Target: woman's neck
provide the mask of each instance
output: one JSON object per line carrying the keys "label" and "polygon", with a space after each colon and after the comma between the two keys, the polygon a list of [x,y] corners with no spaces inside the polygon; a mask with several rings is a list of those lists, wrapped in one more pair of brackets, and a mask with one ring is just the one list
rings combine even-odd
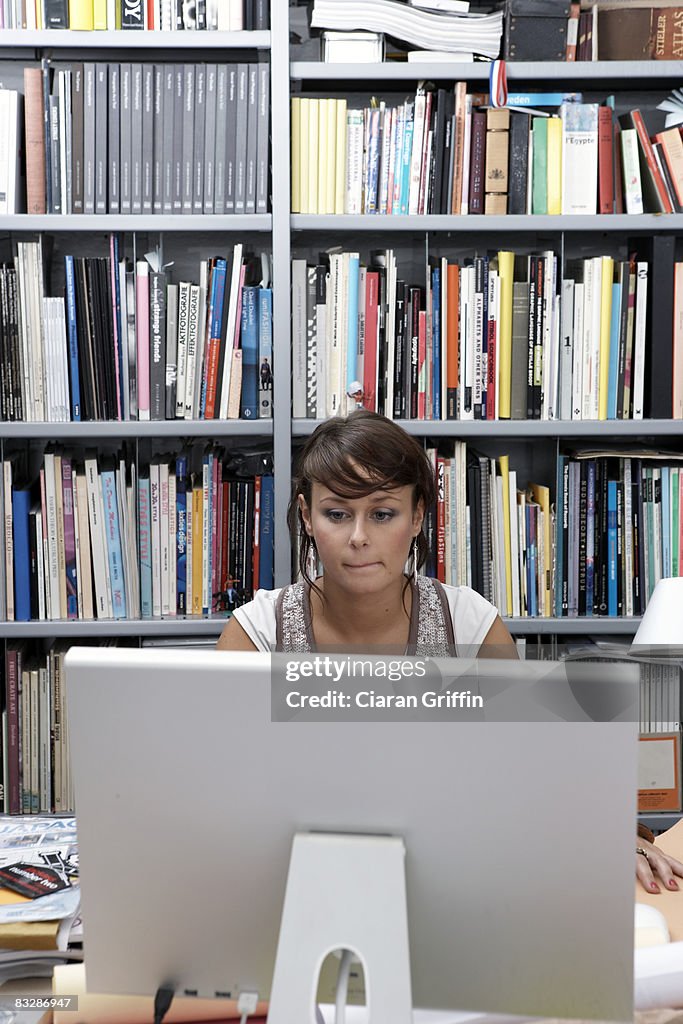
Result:
{"label": "woman's neck", "polygon": [[350,594],[323,577],[316,581],[316,588],[322,592],[324,597],[311,587],[310,594],[313,634],[318,645],[336,641],[351,644],[363,644],[378,645],[407,643],[409,631],[412,605],[412,589],[403,575],[397,583],[381,592],[365,595]]}

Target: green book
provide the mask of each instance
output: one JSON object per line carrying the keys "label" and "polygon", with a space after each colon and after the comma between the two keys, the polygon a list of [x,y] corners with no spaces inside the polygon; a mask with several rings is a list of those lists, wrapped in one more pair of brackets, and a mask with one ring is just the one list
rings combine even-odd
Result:
{"label": "green book", "polygon": [[533,122],[533,159],[532,182],[532,214],[547,214],[547,117],[534,117]]}

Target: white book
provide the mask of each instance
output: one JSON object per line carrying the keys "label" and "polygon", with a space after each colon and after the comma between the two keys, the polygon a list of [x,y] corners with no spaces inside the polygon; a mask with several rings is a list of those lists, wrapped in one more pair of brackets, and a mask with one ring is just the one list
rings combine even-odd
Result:
{"label": "white book", "polygon": [[119,521],[120,541],[127,614],[130,619],[137,617],[134,611],[134,597],[132,585],[129,543],[129,521],[126,491],[126,475],[125,460],[120,460],[116,470],[116,480],[115,491]]}
{"label": "white book", "polygon": [[[592,336],[596,289],[595,278],[596,268],[594,259],[589,258],[584,261],[584,297],[583,312],[582,379],[582,392],[581,419],[588,420],[592,418],[592,406],[590,389],[592,385],[592,378],[591,361],[593,340]],[[600,289],[597,290],[599,304]]]}
{"label": "white book", "polygon": [[475,274],[474,267],[470,266],[461,268],[460,281],[460,377],[458,389],[459,399],[459,419],[464,420],[470,420],[474,419],[473,406],[473,395],[475,348]]}
{"label": "white book", "polygon": [[526,554],[528,550],[526,531],[526,495],[522,490],[517,496],[518,551],[517,573],[519,577],[520,599],[520,615],[524,617],[528,616],[528,601],[526,581]]}
{"label": "white book", "polygon": [[158,466],[159,484],[159,536],[160,590],[161,615],[167,617],[170,613],[170,559],[171,555],[169,529],[169,464],[163,460]]}
{"label": "white book", "polygon": [[520,593],[520,584],[518,568],[519,562],[519,535],[517,489],[517,472],[511,469],[508,474],[509,480],[510,522],[510,536],[512,579],[512,598],[513,602],[512,615],[518,618],[521,614]]}
{"label": "white book", "polygon": [[199,285],[191,284],[189,296],[186,358],[185,391],[183,405],[184,419],[192,419],[195,399],[195,384],[198,377],[201,382],[201,369],[198,365],[198,352],[200,325],[200,306],[201,290]]}
{"label": "white book", "polygon": [[591,310],[590,339],[590,367],[589,390],[590,407],[589,419],[598,420],[599,416],[600,349],[602,284],[603,272],[603,257],[593,257],[593,286]]}
{"label": "white book", "polygon": [[77,567],[79,590],[79,617],[90,621],[95,617],[93,604],[92,579],[91,540],[89,526],[89,509],[86,477],[84,473],[74,471],[75,480],[74,493],[76,497],[76,506],[78,517]]}
{"label": "white book", "polygon": [[161,505],[160,492],[160,468],[159,463],[150,463],[150,521],[152,568],[152,615],[156,618],[161,616],[162,601],[161,590],[162,586],[161,571],[161,551],[160,528]]}
{"label": "white book", "polygon": [[386,332],[385,334],[387,346],[387,372],[385,393],[386,397],[385,409],[377,410],[391,418],[393,414],[394,393],[393,378],[393,371],[395,355],[395,335],[396,287],[397,275],[396,262],[393,250],[385,250],[387,298]]}
{"label": "white book", "polygon": [[344,207],[344,213],[351,214],[360,214],[362,210],[363,176],[363,141],[364,137],[363,124],[363,112],[359,110],[347,110],[346,149],[346,191]]}
{"label": "white book", "polygon": [[177,494],[177,482],[175,472],[171,471],[169,475],[168,488],[168,527],[169,549],[169,608],[168,615],[176,618],[177,604],[177,548],[176,544],[177,520],[176,498]]}
{"label": "white book", "polygon": [[104,524],[101,491],[97,462],[96,458],[85,458],[85,473],[90,532],[90,542],[95,589],[95,606],[97,618],[111,618],[111,599],[109,595],[107,585],[106,570],[108,566],[108,558],[103,528]]}
{"label": "white book", "polygon": [[224,358],[219,417],[221,419],[227,419],[232,367],[232,362],[235,334],[240,313],[239,303],[243,244],[238,242],[234,247],[226,330],[225,354]]}
{"label": "white book", "polygon": [[36,560],[37,572],[38,619],[44,621],[46,618],[45,585],[45,564],[42,555],[44,547],[43,542],[43,533],[42,512],[38,505],[31,513],[35,523],[36,535],[36,548],[37,556]]}
{"label": "white book", "polygon": [[455,444],[456,474],[456,483],[457,499],[455,530],[458,542],[457,567],[457,585],[466,585],[467,577],[467,556],[464,523],[464,511],[466,507],[466,476],[467,446],[465,442],[460,441]]}
{"label": "white book", "polygon": [[419,85],[415,98],[413,130],[410,166],[409,191],[409,205],[408,212],[411,216],[419,212],[419,198],[425,123],[426,99],[424,87]]}
{"label": "white book", "polygon": [[562,280],[561,305],[560,354],[559,377],[559,400],[558,415],[561,420],[572,420],[572,376],[573,354],[574,300],[574,292],[575,284],[572,278]]}
{"label": "white book", "polygon": [[382,145],[380,167],[380,184],[378,210],[379,214],[386,214],[391,212],[389,205],[389,181],[393,168],[393,150],[392,141],[395,137],[396,108],[384,108],[383,112],[382,127]]}
{"label": "white book", "polygon": [[185,404],[189,324],[190,294],[192,286],[190,282],[180,282],[179,286],[178,307],[177,367],[176,402],[176,418],[185,419]]}
{"label": "white book", "polygon": [[577,420],[582,419],[583,392],[582,388],[583,376],[584,324],[584,314],[585,287],[583,282],[576,282],[574,288],[573,346],[572,379],[572,419]]}
{"label": "white book", "polygon": [[624,189],[624,201],[627,214],[640,214],[644,213],[637,135],[636,129],[623,129],[620,134],[622,150],[622,158]]}
{"label": "white book", "polygon": [[644,379],[644,374],[646,339],[646,323],[648,288],[648,263],[638,261],[637,266],[636,297],[633,368],[632,382],[633,394],[633,419],[643,419]]}
{"label": "white book", "polygon": [[[491,286],[489,313],[489,320],[493,319],[495,326],[495,330],[496,338],[499,339],[501,288],[500,276],[498,271],[489,271],[489,279]],[[500,351],[499,342],[497,339],[494,375],[495,400],[494,407],[494,415],[495,421],[499,419],[500,372]]]}
{"label": "white book", "polygon": [[562,131],[562,214],[585,214],[594,215],[596,210],[598,181],[598,104],[590,103],[562,103],[561,107]]}
{"label": "white book", "polygon": [[503,509],[504,505],[503,492],[503,479],[499,474],[495,479],[494,500],[496,508],[497,546],[496,560],[498,575],[498,582],[500,588],[496,604],[502,617],[511,615],[511,610],[508,606],[507,593],[507,568],[505,554],[505,530]]}

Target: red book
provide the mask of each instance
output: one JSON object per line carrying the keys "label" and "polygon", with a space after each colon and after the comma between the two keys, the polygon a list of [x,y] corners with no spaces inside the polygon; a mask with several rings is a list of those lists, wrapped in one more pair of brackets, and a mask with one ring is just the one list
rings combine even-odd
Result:
{"label": "red book", "polygon": [[643,175],[643,185],[646,186],[646,179],[649,175],[654,191],[657,204],[660,208],[658,212],[673,213],[673,207],[670,200],[656,160],[648,133],[640,111],[636,109],[623,116],[622,125],[625,118],[637,131],[640,152],[645,161],[648,173]]}
{"label": "red book", "polygon": [[614,144],[612,124],[612,109],[608,106],[600,106],[598,112],[598,170],[599,180],[598,213],[603,214],[612,214],[614,210],[614,155],[613,150]]}
{"label": "red book", "polygon": [[27,210],[27,214],[46,215],[46,172],[45,135],[43,89],[43,73],[40,67],[25,67],[24,72],[24,101]]}
{"label": "red book", "polygon": [[379,273],[375,271],[368,271],[366,275],[365,304],[365,346],[363,372],[363,406],[370,411],[376,411],[377,377],[378,325],[378,305]]}

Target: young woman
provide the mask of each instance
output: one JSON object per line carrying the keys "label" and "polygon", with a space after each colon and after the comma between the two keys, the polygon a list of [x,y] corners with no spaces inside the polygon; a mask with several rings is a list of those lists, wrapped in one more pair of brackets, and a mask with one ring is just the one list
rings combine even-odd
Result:
{"label": "young woman", "polygon": [[[303,448],[289,512],[290,527],[298,533],[301,582],[277,590],[257,592],[253,601],[236,609],[217,643],[220,649],[305,652],[320,648],[345,647],[422,655],[467,655],[516,657],[516,648],[495,607],[469,587],[450,587],[418,574],[429,552],[423,528],[425,511],[435,500],[434,471],[421,445],[392,421],[361,409],[344,418],[333,418],[320,425]],[[675,876],[683,877],[683,865],[654,847],[652,834],[640,827],[637,841],[636,872],[641,884],[650,892],[679,889]],[[323,575],[313,580],[310,565],[322,561]]]}
{"label": "young woman", "polygon": [[[420,442],[387,418],[360,409],[345,418],[332,418],[319,426],[303,448],[289,515],[290,527],[298,532],[301,582],[275,591],[258,591],[253,601],[235,610],[217,645],[224,649],[301,651],[344,645],[359,649],[438,656],[476,654],[516,658],[516,648],[495,607],[470,588],[446,586],[417,573],[429,553],[423,528],[425,512],[435,499],[434,471]],[[320,558],[324,574],[314,581],[309,566]]]}

